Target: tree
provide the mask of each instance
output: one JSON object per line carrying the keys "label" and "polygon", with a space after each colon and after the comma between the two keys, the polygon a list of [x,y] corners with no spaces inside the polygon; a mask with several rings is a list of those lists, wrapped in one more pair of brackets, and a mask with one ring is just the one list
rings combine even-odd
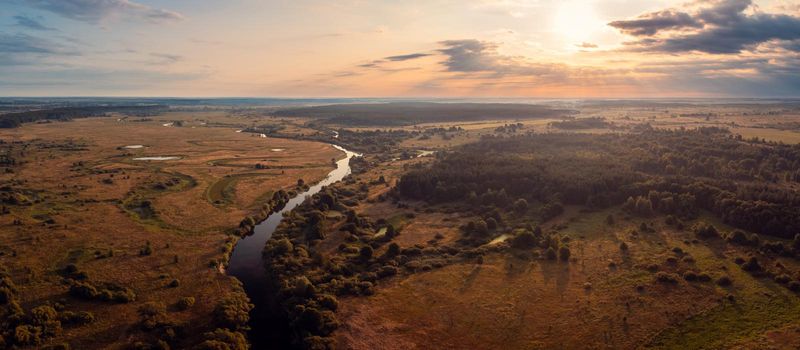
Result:
{"label": "tree", "polygon": [[[489,232],[487,221],[481,220],[476,220],[478,221],[475,221],[473,227],[474,225],[473,233],[477,234],[477,235],[482,237],[487,235]],[[496,226],[496,221],[495,224]]]}
{"label": "tree", "polygon": [[537,238],[530,232],[526,231],[519,234],[512,239],[511,244],[512,247],[520,249],[529,249],[535,247],[537,243]]}
{"label": "tree", "polygon": [[495,218],[491,217],[485,220],[486,227],[487,226],[488,231],[493,231],[497,229],[498,225],[497,221]]}
{"label": "tree", "polygon": [[529,206],[527,201],[524,199],[520,198],[514,202],[514,210],[518,213],[523,213],[527,211]]}
{"label": "tree", "polygon": [[569,260],[571,253],[569,247],[565,245],[562,245],[559,249],[558,253],[559,257],[562,261],[566,261]]}
{"label": "tree", "polygon": [[373,248],[370,246],[363,246],[359,251],[359,259],[364,262],[368,261],[372,258],[373,254]]}
{"label": "tree", "polygon": [[557,258],[557,254],[555,249],[552,248],[554,247],[550,247],[546,250],[545,255],[548,260],[554,260]]}

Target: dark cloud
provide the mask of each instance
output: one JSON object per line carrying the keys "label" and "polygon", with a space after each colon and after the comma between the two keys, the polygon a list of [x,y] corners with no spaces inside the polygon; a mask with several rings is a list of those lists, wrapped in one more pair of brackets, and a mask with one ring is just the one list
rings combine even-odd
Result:
{"label": "dark cloud", "polygon": [[141,18],[150,22],[157,23],[179,20],[183,18],[181,14],[168,10],[155,8],[129,0],[28,0],[24,2],[33,7],[49,11],[70,19],[92,23],[97,23],[109,18],[116,16],[133,17]]}
{"label": "dark cloud", "polygon": [[[791,41],[800,39],[800,17],[778,14],[757,13],[749,15],[744,12],[752,5],[752,0],[720,0],[711,2],[703,1],[712,5],[700,9],[693,14],[668,10],[643,15],[636,19],[627,21],[616,21],[609,24],[624,33],[643,38],[626,44],[632,50],[670,53],[693,52],[701,52],[715,54],[736,54],[746,50],[753,50],[762,44],[774,41]],[[787,50],[796,46],[788,45]]]}
{"label": "dark cloud", "polygon": [[359,64],[358,67],[363,68],[378,68],[383,61],[378,60],[363,64]]}
{"label": "dark cloud", "polygon": [[498,44],[491,42],[481,41],[473,39],[465,40],[451,40],[439,42],[444,47],[438,51],[446,57],[442,64],[447,71],[461,73],[483,73],[498,76],[509,76],[513,75],[547,77],[554,79],[560,79],[565,73],[564,66],[555,64],[542,64],[528,61],[521,57],[501,55],[497,52]]}
{"label": "dark cloud", "polygon": [[406,61],[420,58],[425,57],[431,56],[431,54],[423,53],[414,53],[410,54],[393,56],[386,57],[385,60],[392,61]]}
{"label": "dark cloud", "polygon": [[624,33],[636,36],[646,36],[653,35],[663,30],[691,27],[696,28],[702,28],[703,24],[697,21],[688,14],[683,12],[669,10],[662,11],[651,13],[640,16],[636,19],[631,20],[615,21],[608,24]]}
{"label": "dark cloud", "polygon": [[17,26],[22,27],[33,30],[42,31],[53,31],[57,29],[49,27],[44,25],[36,19],[23,15],[18,15],[13,17],[15,21]]}

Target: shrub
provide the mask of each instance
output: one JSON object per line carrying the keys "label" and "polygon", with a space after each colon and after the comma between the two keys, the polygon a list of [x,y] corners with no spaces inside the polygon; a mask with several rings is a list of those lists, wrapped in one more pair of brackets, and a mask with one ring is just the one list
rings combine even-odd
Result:
{"label": "shrub", "polygon": [[746,271],[753,273],[762,271],[763,269],[756,257],[750,257],[747,262],[741,265],[741,268]]}
{"label": "shrub", "polygon": [[559,258],[563,261],[565,261],[569,260],[571,253],[570,248],[565,245],[563,245],[559,248],[558,252]]}
{"label": "shrub", "polygon": [[711,280],[711,276],[706,273],[701,273],[697,275],[697,280],[701,282],[710,282]]}
{"label": "shrub", "polygon": [[687,281],[693,282],[698,280],[698,275],[695,273],[691,271],[688,271],[683,274],[683,278]]}
{"label": "shrub", "polygon": [[16,344],[25,346],[30,345],[34,345],[39,344],[40,340],[40,328],[29,325],[20,325],[15,328],[13,334],[13,339]]}
{"label": "shrub", "polygon": [[800,282],[796,281],[790,281],[787,286],[791,291],[796,292],[800,292]]}
{"label": "shrub", "polygon": [[325,337],[315,336],[309,336],[302,339],[302,348],[310,350],[326,350],[334,348],[334,343],[333,339]]}
{"label": "shrub", "polygon": [[791,277],[785,274],[782,274],[774,277],[775,282],[782,284],[787,284],[792,280]]}
{"label": "shrub", "polygon": [[536,237],[530,232],[525,232],[521,233],[514,237],[511,242],[511,246],[518,249],[529,249],[535,247],[537,243]]}
{"label": "shrub", "polygon": [[389,265],[385,266],[383,266],[378,270],[377,275],[378,277],[383,278],[395,275],[399,272],[398,271],[397,267]]}
{"label": "shrub", "polygon": [[88,324],[94,321],[94,315],[90,312],[82,311],[74,312],[70,311],[66,311],[59,314],[59,318],[63,323],[68,324],[83,325]]}
{"label": "shrub", "polygon": [[217,329],[212,332],[208,332],[204,336],[206,340],[201,343],[197,348],[200,350],[246,350],[250,348],[245,336],[242,333],[225,329]]}
{"label": "shrub", "polygon": [[498,227],[498,223],[496,219],[492,217],[490,217],[485,220],[488,230],[492,231],[497,229]]}
{"label": "shrub", "polygon": [[663,272],[658,272],[655,277],[656,281],[661,283],[676,284],[678,283],[679,277],[673,273],[669,273],[665,272],[661,271]]}
{"label": "shrub", "polygon": [[555,250],[551,247],[550,247],[546,250],[545,255],[548,260],[554,260],[557,258],[557,254]]}
{"label": "shrub", "polygon": [[629,248],[627,244],[625,242],[621,242],[619,246],[621,251],[623,252],[627,252]]}
{"label": "shrub", "polygon": [[143,256],[148,256],[152,254],[153,252],[152,246],[151,245],[149,241],[147,241],[144,247],[140,249],[140,255]]}
{"label": "shrub", "polygon": [[523,213],[527,211],[529,206],[527,201],[524,199],[519,199],[514,202],[513,207],[514,205],[514,210],[519,213]]}
{"label": "shrub", "polygon": [[180,286],[180,281],[177,279],[173,279],[168,285],[168,287],[172,288],[176,288]]}
{"label": "shrub", "polygon": [[249,319],[249,313],[254,306],[249,301],[246,296],[243,296],[238,294],[224,299],[215,307],[214,314],[214,320],[219,326],[233,330],[246,330]]}
{"label": "shrub", "polygon": [[176,304],[176,307],[180,310],[186,310],[193,306],[195,303],[195,298],[193,297],[181,297]]}
{"label": "shrub", "polygon": [[718,279],[717,279],[716,283],[721,286],[726,287],[724,286],[729,286],[732,284],[732,280],[727,276],[723,276]]}
{"label": "shrub", "polygon": [[156,328],[159,323],[166,317],[166,307],[163,303],[153,302],[147,302],[140,306],[137,310],[141,318],[141,324],[144,329],[149,330]]}
{"label": "shrub", "polygon": [[322,294],[318,297],[317,301],[319,305],[330,310],[335,311],[338,309],[338,301],[335,296],[328,294]]}
{"label": "shrub", "polygon": [[698,223],[694,228],[694,232],[697,237],[706,239],[713,238],[718,238],[719,234],[718,230],[711,224],[705,223]]}
{"label": "shrub", "polygon": [[365,246],[359,249],[359,259],[364,262],[368,261],[372,258],[373,254],[373,248],[369,246]]}

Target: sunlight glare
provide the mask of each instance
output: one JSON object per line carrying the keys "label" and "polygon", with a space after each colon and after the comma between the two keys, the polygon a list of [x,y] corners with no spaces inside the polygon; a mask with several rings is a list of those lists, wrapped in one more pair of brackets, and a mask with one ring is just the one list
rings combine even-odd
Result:
{"label": "sunlight glare", "polygon": [[592,40],[594,33],[603,28],[604,24],[600,19],[594,9],[594,2],[590,1],[583,1],[569,0],[561,2],[555,13],[553,20],[553,30],[566,41],[565,44],[573,46],[582,42]]}

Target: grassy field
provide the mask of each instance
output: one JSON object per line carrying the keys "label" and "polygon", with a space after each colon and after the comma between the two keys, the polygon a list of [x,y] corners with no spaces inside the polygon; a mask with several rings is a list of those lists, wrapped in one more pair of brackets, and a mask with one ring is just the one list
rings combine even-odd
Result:
{"label": "grassy field", "polygon": [[[481,264],[461,263],[396,279],[380,287],[373,297],[346,299],[342,304],[341,319],[344,326],[338,331],[337,340],[346,348],[362,349],[377,348],[423,349],[432,347],[453,349],[474,348],[541,349],[607,348],[708,349],[728,348],[740,344],[752,344],[788,325],[800,323],[800,301],[794,293],[770,280],[751,276],[733,262],[734,257],[746,255],[739,248],[720,242],[710,244],[692,243],[693,233],[671,229],[660,223],[664,218],[647,219],[655,231],[631,236],[641,220],[621,220],[615,225],[606,225],[604,219],[609,214],[622,215],[612,210],[587,213],[568,211],[559,223],[560,233],[572,237],[573,258],[569,263],[523,258],[505,252],[490,254]],[[714,279],[729,275],[735,283],[730,287],[722,287],[710,282],[689,282],[681,280],[675,285],[658,283],[647,267],[654,264],[669,272],[695,271],[707,273]],[[797,338],[785,332],[771,341],[781,348],[796,344]],[[675,266],[666,262],[677,246],[693,261],[680,260]],[[429,232],[422,226],[406,225],[399,238]],[[623,241],[631,248],[623,253],[619,247]],[[424,223],[427,214],[418,214]],[[736,302],[725,299],[730,293]]]}
{"label": "grassy field", "polygon": [[[6,146],[22,163],[13,167],[13,173],[0,174],[0,180],[15,193],[28,195],[23,204],[6,204],[10,212],[0,217],[0,260],[20,289],[22,306],[27,309],[44,303],[61,301],[68,310],[93,312],[96,321],[86,326],[67,328],[46,344],[67,342],[74,348],[124,348],[138,339],[147,339],[148,335],[139,330],[137,308],[150,300],[170,305],[169,319],[187,328],[186,343],[194,342],[210,326],[212,310],[221,299],[233,293],[242,293],[236,282],[210,266],[210,262],[224,258],[223,246],[235,239],[226,234],[275,190],[293,187],[300,178],[310,183],[320,180],[332,169],[331,159],[341,157],[342,153],[325,144],[284,139],[263,138],[235,132],[239,127],[208,127],[214,123],[228,124],[243,123],[239,118],[211,113],[187,113],[179,112],[141,122],[111,118],[90,118],[61,123],[35,124],[0,131],[0,141],[21,143]],[[67,264],[75,264],[93,282],[111,282],[132,289],[137,297],[135,302],[121,304],[85,301],[69,297],[60,272]],[[196,297],[196,304],[184,312],[170,308],[180,297]],[[134,158],[174,156],[180,159],[157,161],[138,160]],[[184,127],[163,125],[176,120],[184,120]],[[153,253],[143,256],[139,252],[148,245]],[[257,162],[270,165],[268,169],[255,169]],[[169,286],[175,278],[179,280],[179,286]]]}

